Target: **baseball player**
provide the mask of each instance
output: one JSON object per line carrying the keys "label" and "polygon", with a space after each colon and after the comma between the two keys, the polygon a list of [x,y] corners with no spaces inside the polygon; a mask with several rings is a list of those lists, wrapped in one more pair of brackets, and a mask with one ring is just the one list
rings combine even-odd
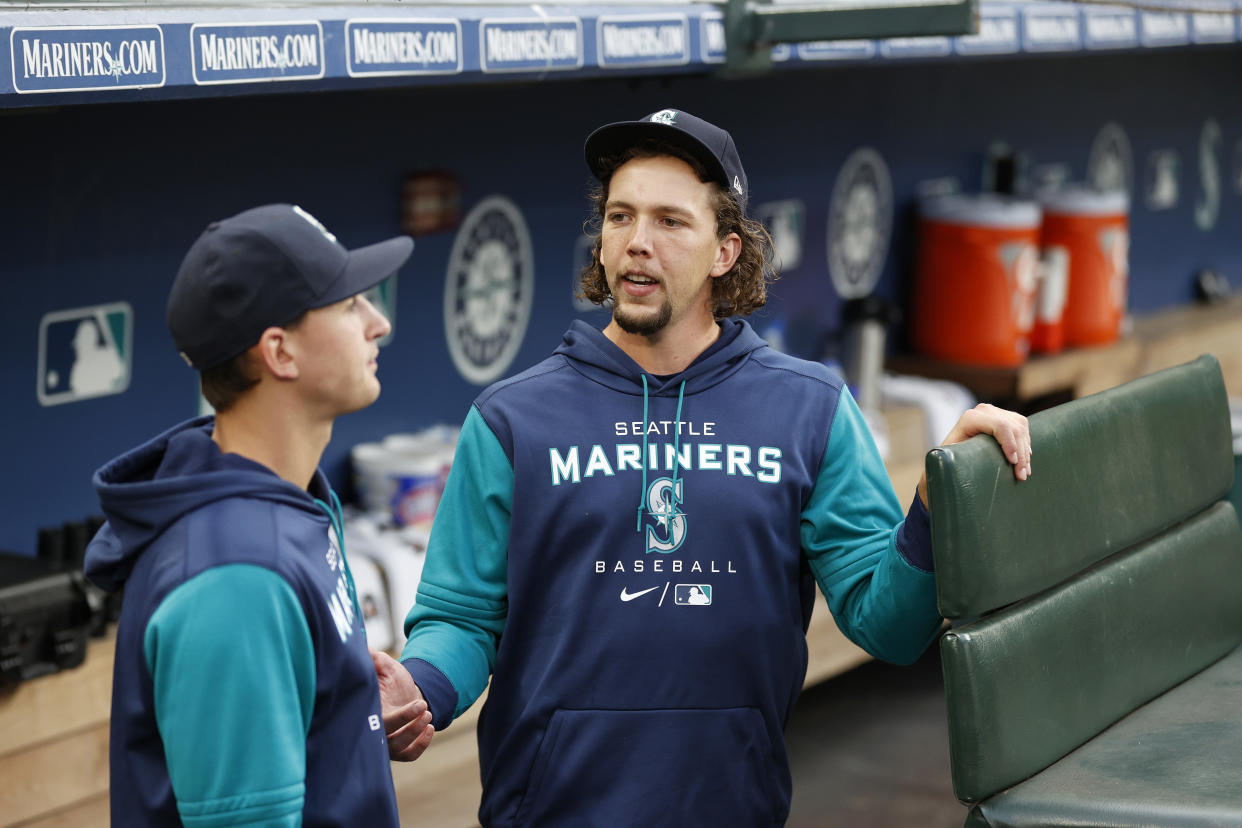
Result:
{"label": "baseball player", "polygon": [[[314,217],[295,205],[265,205],[209,225],[189,250],[176,277],[168,302],[168,325],[181,356],[200,373],[202,392],[217,414],[180,424],[103,466],[93,479],[108,520],[86,551],[85,573],[101,587],[126,593],[116,639],[110,750],[111,821],[114,826],[227,825],[397,826],[398,820],[375,675],[345,551],[340,504],[317,466],[337,416],[368,406],[378,397],[377,342],[391,326],[362,294],[405,264],[413,245],[405,236],[348,252]],[[429,716],[414,705],[414,727]]]}
{"label": "baseball player", "polygon": [[[780,825],[788,815],[792,787],[783,732],[808,666],[805,634],[817,584],[844,634],[879,659],[908,664],[921,654],[942,626],[936,605],[925,482],[904,515],[858,407],[841,381],[823,366],[772,351],[741,317],[764,305],[771,268],[771,237],[746,214],[749,182],[730,133],[684,111],[668,109],[594,130],[585,142],[586,162],[597,179],[593,260],[582,276],[585,297],[610,307],[612,318],[602,331],[575,320],[550,358],[483,391],[469,409],[435,523],[401,661],[377,657],[391,754],[399,760],[418,754],[423,700],[441,729],[468,708],[491,681],[478,732],[483,791],[479,818],[484,826]],[[947,443],[982,432],[996,436],[1021,480],[1030,475],[1030,441],[1024,417],[987,406],[963,414]]]}

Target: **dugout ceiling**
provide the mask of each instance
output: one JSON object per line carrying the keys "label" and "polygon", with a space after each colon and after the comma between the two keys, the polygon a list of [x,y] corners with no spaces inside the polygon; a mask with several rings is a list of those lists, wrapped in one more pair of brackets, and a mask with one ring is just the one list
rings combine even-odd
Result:
{"label": "dugout ceiling", "polygon": [[504,3],[304,2],[292,3],[75,3],[61,2],[0,3],[0,108],[326,90],[653,75],[755,73],[829,64],[1136,50],[1232,43],[1242,39],[1237,0],[1160,0],[1131,5],[1000,0],[816,0],[809,2],[734,0],[723,2]]}

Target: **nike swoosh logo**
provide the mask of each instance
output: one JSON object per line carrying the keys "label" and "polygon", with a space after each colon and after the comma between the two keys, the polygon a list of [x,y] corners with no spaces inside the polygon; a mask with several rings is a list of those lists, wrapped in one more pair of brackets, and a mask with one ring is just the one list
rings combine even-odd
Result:
{"label": "nike swoosh logo", "polygon": [[626,602],[633,600],[641,596],[651,592],[660,587],[656,586],[633,593],[629,593],[626,588],[623,587],[620,596],[621,601]]}

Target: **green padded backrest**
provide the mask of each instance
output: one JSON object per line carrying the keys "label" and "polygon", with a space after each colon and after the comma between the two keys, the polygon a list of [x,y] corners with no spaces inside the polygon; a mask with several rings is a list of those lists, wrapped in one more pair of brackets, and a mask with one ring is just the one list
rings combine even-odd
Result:
{"label": "green padded backrest", "polygon": [[1039,772],[1128,713],[1242,644],[1242,533],[1232,503],[1223,500],[1197,516],[1047,592],[945,633],[940,642],[949,720],[951,768],[956,796],[966,802],[980,801]]}
{"label": "green padded backrest", "polygon": [[1031,479],[1017,483],[995,440],[983,436],[929,452],[926,462],[939,607],[946,619],[969,619],[1047,589],[1085,567],[1152,536],[1198,512],[1230,491],[1234,465],[1228,404],[1219,365],[1214,357],[1205,357],[1039,413],[1030,418],[1033,451]]}

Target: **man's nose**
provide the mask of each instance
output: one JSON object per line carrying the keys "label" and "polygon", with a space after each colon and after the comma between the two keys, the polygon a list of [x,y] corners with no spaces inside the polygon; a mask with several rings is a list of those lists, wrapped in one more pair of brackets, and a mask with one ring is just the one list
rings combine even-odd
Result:
{"label": "man's nose", "polygon": [[387,335],[391,330],[391,324],[387,317],[372,303],[364,296],[360,296],[359,300],[365,304],[370,317],[367,327],[368,334],[370,339],[380,339]]}
{"label": "man's nose", "polygon": [[632,225],[626,251],[631,255],[638,256],[649,256],[651,252],[651,226],[649,222],[641,218],[636,218]]}

